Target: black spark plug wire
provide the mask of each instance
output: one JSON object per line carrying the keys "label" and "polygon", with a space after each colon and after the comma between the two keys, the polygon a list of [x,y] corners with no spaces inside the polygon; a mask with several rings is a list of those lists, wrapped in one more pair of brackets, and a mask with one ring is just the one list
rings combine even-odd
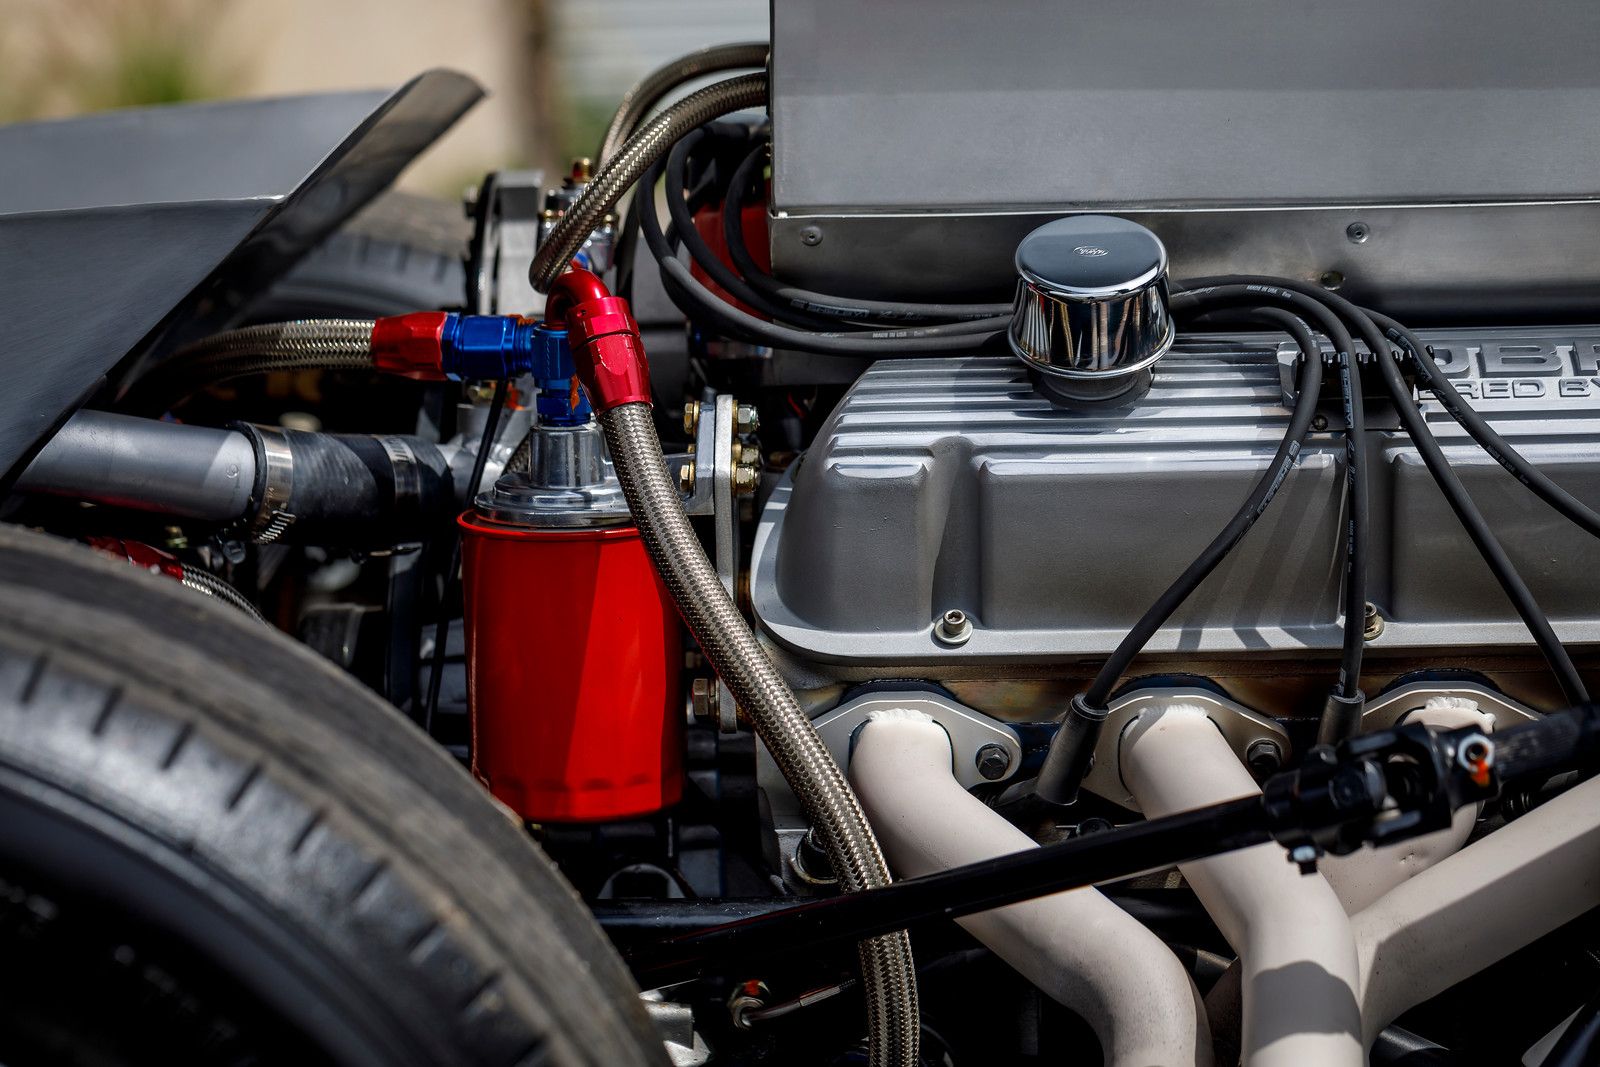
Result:
{"label": "black spark plug wire", "polygon": [[[1258,307],[1249,314],[1286,330],[1302,350],[1296,400],[1287,428],[1270,463],[1227,525],[1135,624],[1101,668],[1087,692],[1074,697],[1052,742],[1035,787],[1040,798],[1059,805],[1073,802],[1090,763],[1108,709],[1107,704],[1113,685],[1151,638],[1245,536],[1270,503],[1299,456],[1315,415],[1323,372],[1321,350],[1307,325],[1299,316],[1275,307]],[[1350,352],[1349,336],[1335,316],[1323,309],[1319,326],[1335,335],[1334,344],[1341,354]],[[1228,293],[1213,298],[1191,297],[1188,303],[1194,313],[1229,306],[1236,294]]]}
{"label": "black spark plug wire", "polygon": [[[1415,335],[1390,318],[1367,311],[1347,299],[1304,282],[1286,279],[1231,276],[1199,280],[1191,285],[1227,288],[1278,287],[1306,300],[1318,302],[1350,323],[1373,352],[1383,354],[1376,361],[1405,429],[1443,495],[1532,636],[1568,701],[1579,704],[1588,700],[1587,689],[1568,654],[1542,611],[1433,438],[1393,357],[1393,350],[1377,321],[1400,333],[1406,346],[1417,352],[1426,352]],[[1489,453],[1502,463],[1515,452],[1495,435],[1500,451]],[[1449,411],[1444,392],[1455,392],[1446,383],[1435,391]],[[1199,288],[1173,298],[1174,307],[1184,297],[1208,291]],[[1530,472],[1535,470],[1519,456],[1515,458]],[[1554,499],[1539,494],[1560,510]]]}
{"label": "black spark plug wire", "polygon": [[1431,352],[1412,331],[1388,316],[1369,311],[1369,315],[1388,337],[1405,349],[1415,366],[1422,381],[1456,422],[1463,427],[1490,457],[1558,512],[1591,534],[1600,537],[1600,514],[1554,482],[1507,443],[1439,372]]}

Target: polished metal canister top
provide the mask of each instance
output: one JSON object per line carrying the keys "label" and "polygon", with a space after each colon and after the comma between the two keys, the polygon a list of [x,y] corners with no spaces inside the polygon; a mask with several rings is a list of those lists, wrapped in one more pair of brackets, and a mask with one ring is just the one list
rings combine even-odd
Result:
{"label": "polished metal canister top", "polygon": [[1034,370],[1036,385],[1053,399],[1073,404],[1132,399],[1149,387],[1151,366],[1170,348],[1176,332],[1167,306],[1167,251],[1153,232],[1129,220],[1108,216],[1083,215],[1054,220],[1030,232],[1019,245],[1014,260],[1020,277],[1008,337],[1012,350]]}

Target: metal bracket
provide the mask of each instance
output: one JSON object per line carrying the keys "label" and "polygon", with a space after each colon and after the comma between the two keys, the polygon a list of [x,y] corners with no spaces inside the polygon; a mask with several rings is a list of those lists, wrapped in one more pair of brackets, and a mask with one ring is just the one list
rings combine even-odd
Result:
{"label": "metal bracket", "polygon": [[[694,517],[712,517],[714,537],[713,560],[718,574],[730,596],[737,600],[738,572],[741,557],[739,503],[734,484],[735,462],[733,450],[738,434],[736,398],[730,395],[718,395],[707,389],[700,400],[700,416],[696,427],[694,453],[676,458],[669,465],[671,474],[677,479],[683,467],[693,464],[694,474],[693,487],[684,503],[686,513]],[[737,706],[732,694],[719,679],[717,683],[717,713],[721,732],[730,733],[737,731]]]}
{"label": "metal bracket", "polygon": [[[908,709],[924,713],[944,729],[950,740],[953,759],[952,774],[964,788],[1008,780],[1015,776],[1022,761],[1022,749],[1019,736],[1011,727],[945,697],[925,692],[912,691],[901,693],[871,693],[847,702],[815,719],[813,725],[840,767],[847,770],[855,735],[873,710]],[[995,777],[987,777],[979,770],[979,758],[985,746],[999,745],[1008,758],[1004,770]]]}
{"label": "metal bracket", "polygon": [[1494,719],[1496,731],[1543,718],[1539,713],[1475,681],[1414,681],[1395,688],[1367,702],[1362,716],[1362,733],[1397,727],[1412,712],[1422,709],[1430,698],[1439,697],[1465,698],[1476,702],[1479,711],[1490,714]]}
{"label": "metal bracket", "polygon": [[[736,422],[737,400],[729,395],[718,395],[714,403],[712,492],[716,570],[730,597],[737,601],[738,572],[740,557],[738,505],[733,484],[735,462],[733,448],[737,433]],[[718,678],[718,713],[721,732],[730,733],[737,731],[737,705],[730,691]]]}
{"label": "metal bracket", "polygon": [[528,284],[528,269],[538,248],[543,177],[539,171],[507,170],[490,174],[477,194],[477,202],[471,204],[476,223],[469,258],[469,284],[470,310],[476,314],[536,314],[542,311],[545,299]]}
{"label": "metal bracket", "polygon": [[1286,762],[1291,752],[1290,736],[1276,721],[1208,690],[1197,688],[1148,688],[1124,693],[1111,701],[1092,765],[1083,782],[1083,787],[1134,812],[1142,810],[1122,779],[1118,754],[1122,735],[1137,717],[1146,711],[1175,704],[1196,706],[1210,718],[1242,761],[1246,760],[1251,748],[1262,741],[1276,745],[1281,762]]}

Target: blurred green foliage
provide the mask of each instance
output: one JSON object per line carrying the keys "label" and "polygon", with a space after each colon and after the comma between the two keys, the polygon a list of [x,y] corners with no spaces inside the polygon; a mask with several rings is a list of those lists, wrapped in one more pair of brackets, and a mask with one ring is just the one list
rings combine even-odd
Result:
{"label": "blurred green foliage", "polygon": [[217,32],[232,0],[11,0],[7,3],[0,57],[0,122],[44,118],[114,108],[210,99],[236,94],[247,82],[247,70]]}

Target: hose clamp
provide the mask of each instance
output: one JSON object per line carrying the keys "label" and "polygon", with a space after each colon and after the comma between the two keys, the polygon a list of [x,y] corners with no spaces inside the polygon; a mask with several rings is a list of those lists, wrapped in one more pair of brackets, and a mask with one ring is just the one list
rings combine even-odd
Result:
{"label": "hose clamp", "polygon": [[390,462],[396,515],[407,514],[421,511],[422,486],[418,459],[408,443],[400,437],[385,435],[378,438]]}
{"label": "hose clamp", "polygon": [[294,461],[289,443],[282,431],[276,428],[252,425],[250,429],[257,447],[263,479],[259,496],[260,502],[249,531],[252,540],[259,544],[269,544],[277,541],[296,519],[288,509],[293,487]]}

